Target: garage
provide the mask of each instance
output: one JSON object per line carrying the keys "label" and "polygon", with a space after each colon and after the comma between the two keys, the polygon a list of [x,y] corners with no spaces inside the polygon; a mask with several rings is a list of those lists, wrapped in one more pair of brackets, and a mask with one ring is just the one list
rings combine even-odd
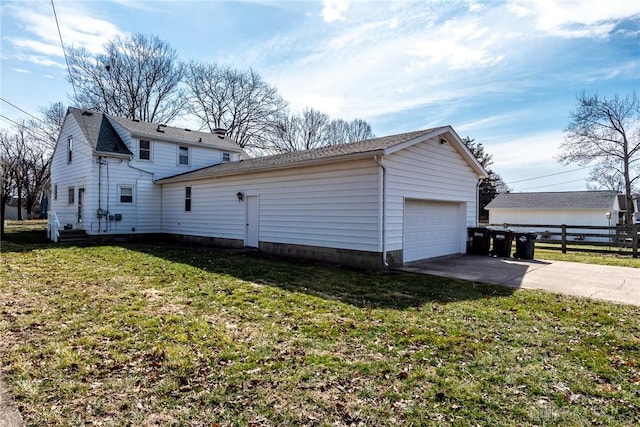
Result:
{"label": "garage", "polygon": [[406,199],[404,207],[403,252],[403,261],[406,262],[460,253],[464,231],[464,224],[462,215],[463,209],[463,203]]}

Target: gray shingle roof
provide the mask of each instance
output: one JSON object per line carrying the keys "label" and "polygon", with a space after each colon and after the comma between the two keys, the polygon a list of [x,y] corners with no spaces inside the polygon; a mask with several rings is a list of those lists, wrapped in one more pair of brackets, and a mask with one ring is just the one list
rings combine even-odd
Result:
{"label": "gray shingle roof", "polygon": [[133,155],[130,151],[115,130],[110,121],[111,120],[123,127],[137,137],[146,137],[151,140],[165,140],[174,142],[209,146],[232,152],[242,152],[242,150],[231,138],[208,132],[193,131],[188,129],[162,125],[155,123],[132,120],[98,112],[70,107],[68,111],[76,119],[93,148],[97,151]]}
{"label": "gray shingle roof", "polygon": [[89,143],[95,150],[100,152],[121,154],[130,155],[132,154],[103,113],[91,112],[70,107],[68,111],[74,117],[81,128]]}
{"label": "gray shingle roof", "polygon": [[486,209],[501,208],[526,209],[600,209],[607,210],[612,208],[617,195],[616,191],[576,191],[574,192],[548,192],[526,193],[506,193],[500,194],[491,202],[486,207]]}
{"label": "gray shingle roof", "polygon": [[162,183],[205,178],[209,177],[272,169],[290,166],[296,166],[304,163],[332,159],[351,155],[368,154],[373,155],[386,149],[431,133],[449,129],[448,125],[444,126],[401,134],[377,138],[345,144],[274,155],[220,164],[181,174],[161,179],[156,182]]}
{"label": "gray shingle roof", "polygon": [[197,144],[203,144],[216,147],[227,151],[236,152],[240,152],[243,150],[231,138],[208,132],[204,132],[170,126],[149,122],[139,121],[108,115],[108,117],[127,129],[134,135],[140,137],[147,137],[151,140],[157,140],[157,139]]}

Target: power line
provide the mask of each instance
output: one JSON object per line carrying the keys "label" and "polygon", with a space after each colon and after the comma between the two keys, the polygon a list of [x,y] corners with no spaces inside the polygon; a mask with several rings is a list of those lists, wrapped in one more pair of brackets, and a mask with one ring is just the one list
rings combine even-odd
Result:
{"label": "power line", "polygon": [[542,186],[527,188],[525,188],[526,191],[536,189],[550,187],[561,185],[578,182],[584,181],[587,179],[583,178],[581,179],[574,180],[572,181],[568,181],[560,183],[551,184]]}
{"label": "power line", "polygon": [[69,61],[67,55],[66,49],[64,45],[58,20],[53,0],[51,0],[51,3],[56,24],[60,40],[61,45],[65,59],[70,80],[74,91],[74,95],[75,95],[77,99],[77,93],[74,81],[72,77]]}
{"label": "power line", "polygon": [[0,100],[15,108],[23,113],[24,113],[33,118],[41,122],[42,123],[46,124],[42,119],[37,117],[21,108],[14,104],[8,101],[1,97],[0,96]]}
{"label": "power line", "polygon": [[514,181],[507,183],[509,185],[522,182],[540,179],[543,178],[559,175],[573,172],[586,169],[591,168],[591,166],[585,166],[587,167],[583,167],[566,171],[549,174],[525,179]]}
{"label": "power line", "polygon": [[48,139],[51,137],[47,135],[46,134],[37,132],[32,128],[20,123],[13,120],[3,115],[0,115],[0,118],[4,119],[6,121],[16,125],[26,130],[39,137]]}

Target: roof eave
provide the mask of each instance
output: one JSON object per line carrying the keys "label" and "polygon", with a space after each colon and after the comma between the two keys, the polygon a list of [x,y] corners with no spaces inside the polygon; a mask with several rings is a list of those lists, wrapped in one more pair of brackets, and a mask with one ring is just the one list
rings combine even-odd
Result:
{"label": "roof eave", "polygon": [[200,177],[188,177],[192,172],[186,172],[181,174],[163,178],[153,181],[158,184],[164,184],[221,177],[248,174],[287,169],[330,163],[362,159],[375,157],[377,155],[384,154],[384,150],[374,150],[358,153],[346,154],[316,159],[297,161],[289,163],[278,165],[257,166],[250,169],[238,170],[234,170],[217,173],[213,173],[209,175]]}
{"label": "roof eave", "polygon": [[108,152],[106,151],[93,150],[93,154],[96,156],[105,156],[117,158],[130,159],[133,157],[133,154]]}

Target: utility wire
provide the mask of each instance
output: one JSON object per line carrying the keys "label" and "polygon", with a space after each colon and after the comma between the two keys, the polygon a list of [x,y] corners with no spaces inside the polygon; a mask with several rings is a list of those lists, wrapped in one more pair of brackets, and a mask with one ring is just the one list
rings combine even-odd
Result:
{"label": "utility wire", "polygon": [[51,137],[41,132],[37,132],[32,128],[21,123],[15,121],[5,116],[0,114],[0,118],[4,119],[6,121],[16,125],[26,130],[39,137],[48,139]]}
{"label": "utility wire", "polygon": [[530,190],[535,189],[550,187],[561,185],[578,182],[584,181],[587,179],[583,178],[581,179],[574,180],[572,181],[568,181],[560,183],[551,184],[542,186],[527,188],[521,191],[526,191]]}
{"label": "utility wire", "polygon": [[51,4],[59,36],[61,45],[65,59],[69,76],[74,92],[75,97],[77,98],[77,93],[74,81],[73,79],[69,62],[66,49],[64,45],[58,20],[57,15],[54,4],[54,0],[51,0]]}
{"label": "utility wire", "polygon": [[15,108],[23,113],[24,113],[33,118],[41,122],[42,123],[46,124],[42,119],[28,112],[14,104],[8,101],[1,97],[0,96],[0,100]]}
{"label": "utility wire", "polygon": [[507,183],[507,185],[528,181],[535,180],[548,177],[564,174],[573,172],[586,169],[591,168],[591,166],[585,166],[587,167],[583,167],[565,171],[540,176],[514,181]]}

